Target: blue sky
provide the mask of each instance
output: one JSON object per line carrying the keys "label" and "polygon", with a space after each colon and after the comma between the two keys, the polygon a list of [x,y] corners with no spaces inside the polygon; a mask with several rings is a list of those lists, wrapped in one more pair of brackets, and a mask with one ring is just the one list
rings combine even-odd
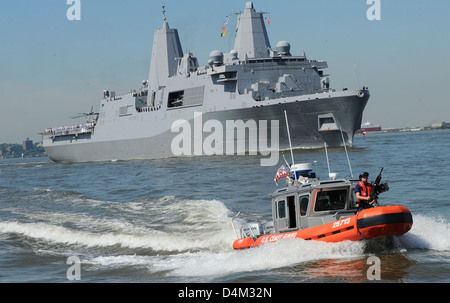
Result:
{"label": "blue sky", "polygon": [[[64,0],[1,0],[0,5],[0,142],[20,143],[27,137],[36,141],[41,139],[39,132],[48,127],[72,124],[71,116],[90,110],[91,106],[97,111],[104,88],[121,93],[140,87],[141,81],[148,78],[153,31],[162,25],[161,5],[165,3],[170,27],[178,29],[184,52],[193,52],[201,65],[205,65],[210,51],[217,49],[227,52],[233,48],[233,30],[235,18],[231,18],[226,38],[220,37],[222,23],[231,12],[244,10],[246,1],[230,0],[226,1],[196,0],[187,1],[163,0],[81,0],[81,21],[67,21],[66,12],[71,6]],[[362,120],[381,123],[383,127],[423,126],[440,121],[450,121],[449,91],[450,85],[450,0],[381,0],[381,21],[369,21],[365,14],[370,7],[365,0],[293,0],[275,1],[261,0],[254,2],[255,9],[270,12],[269,38],[273,48],[281,40],[289,40],[293,55],[300,55],[303,50],[310,59],[320,59],[328,61],[331,86],[336,89],[369,86],[372,95]]]}

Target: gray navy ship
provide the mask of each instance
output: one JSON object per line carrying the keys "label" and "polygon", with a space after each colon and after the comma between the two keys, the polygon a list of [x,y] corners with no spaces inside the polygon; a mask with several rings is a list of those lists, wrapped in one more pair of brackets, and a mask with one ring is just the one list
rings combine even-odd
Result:
{"label": "gray navy ship", "polygon": [[[45,129],[43,133],[43,144],[47,154],[52,161],[77,162],[167,158],[178,156],[195,156],[217,154],[255,154],[268,155],[269,151],[293,148],[322,148],[325,142],[329,147],[351,145],[355,131],[360,129],[363,112],[370,96],[368,88],[364,87],[355,91],[346,89],[336,90],[330,87],[329,76],[323,72],[328,67],[325,61],[308,59],[304,52],[299,56],[291,55],[289,41],[279,41],[275,48],[271,47],[265,26],[264,13],[255,10],[252,2],[248,2],[243,12],[236,13],[237,19],[234,47],[228,54],[213,49],[206,66],[200,66],[196,57],[191,53],[183,53],[177,30],[169,27],[163,6],[163,26],[155,32],[148,80],[143,80],[140,88],[124,94],[118,94],[113,91],[104,91],[98,112],[86,113],[86,123]],[[289,129],[286,124],[285,113],[289,116]]]}

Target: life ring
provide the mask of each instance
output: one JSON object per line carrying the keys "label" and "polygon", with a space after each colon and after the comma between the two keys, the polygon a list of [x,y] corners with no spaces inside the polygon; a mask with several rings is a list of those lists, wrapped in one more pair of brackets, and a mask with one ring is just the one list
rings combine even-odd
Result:
{"label": "life ring", "polygon": [[363,98],[364,96],[365,95],[363,91],[359,91],[357,95],[359,96],[357,97]]}

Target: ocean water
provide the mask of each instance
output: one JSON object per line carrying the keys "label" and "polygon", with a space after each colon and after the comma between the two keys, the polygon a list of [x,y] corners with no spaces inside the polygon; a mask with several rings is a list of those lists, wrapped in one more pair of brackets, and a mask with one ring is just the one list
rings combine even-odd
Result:
{"label": "ocean water", "polygon": [[[242,221],[270,220],[271,210],[269,194],[277,188],[273,180],[278,167],[260,167],[260,156],[220,156],[137,161],[70,164],[55,163],[46,158],[0,160],[0,282],[47,282],[64,283],[85,282],[228,283],[373,282],[367,277],[369,256],[377,256],[380,261],[380,282],[450,282],[450,211],[450,179],[449,172],[450,130],[375,134],[355,137],[354,147],[348,148],[351,170],[343,148],[329,149],[330,169],[342,177],[357,176],[360,171],[369,171],[371,181],[384,166],[382,182],[389,182],[390,190],[380,195],[380,205],[403,204],[412,211],[414,224],[410,232],[395,239],[389,247],[366,242],[325,243],[298,239],[283,241],[244,251],[234,251],[231,245],[236,238],[230,221],[239,212]],[[325,180],[328,173],[325,150],[294,151],[296,163],[317,161],[317,174]],[[78,271],[72,269],[71,256],[80,261]],[[79,280],[71,281],[76,273]]]}

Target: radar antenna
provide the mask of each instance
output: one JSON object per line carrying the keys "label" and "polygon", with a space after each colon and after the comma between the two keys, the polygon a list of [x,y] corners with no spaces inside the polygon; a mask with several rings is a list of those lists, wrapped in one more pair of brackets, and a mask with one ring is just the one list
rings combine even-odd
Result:
{"label": "radar antenna", "polygon": [[162,8],[163,17],[163,21],[166,22],[166,17],[165,12],[166,14],[165,5],[163,5]]}

